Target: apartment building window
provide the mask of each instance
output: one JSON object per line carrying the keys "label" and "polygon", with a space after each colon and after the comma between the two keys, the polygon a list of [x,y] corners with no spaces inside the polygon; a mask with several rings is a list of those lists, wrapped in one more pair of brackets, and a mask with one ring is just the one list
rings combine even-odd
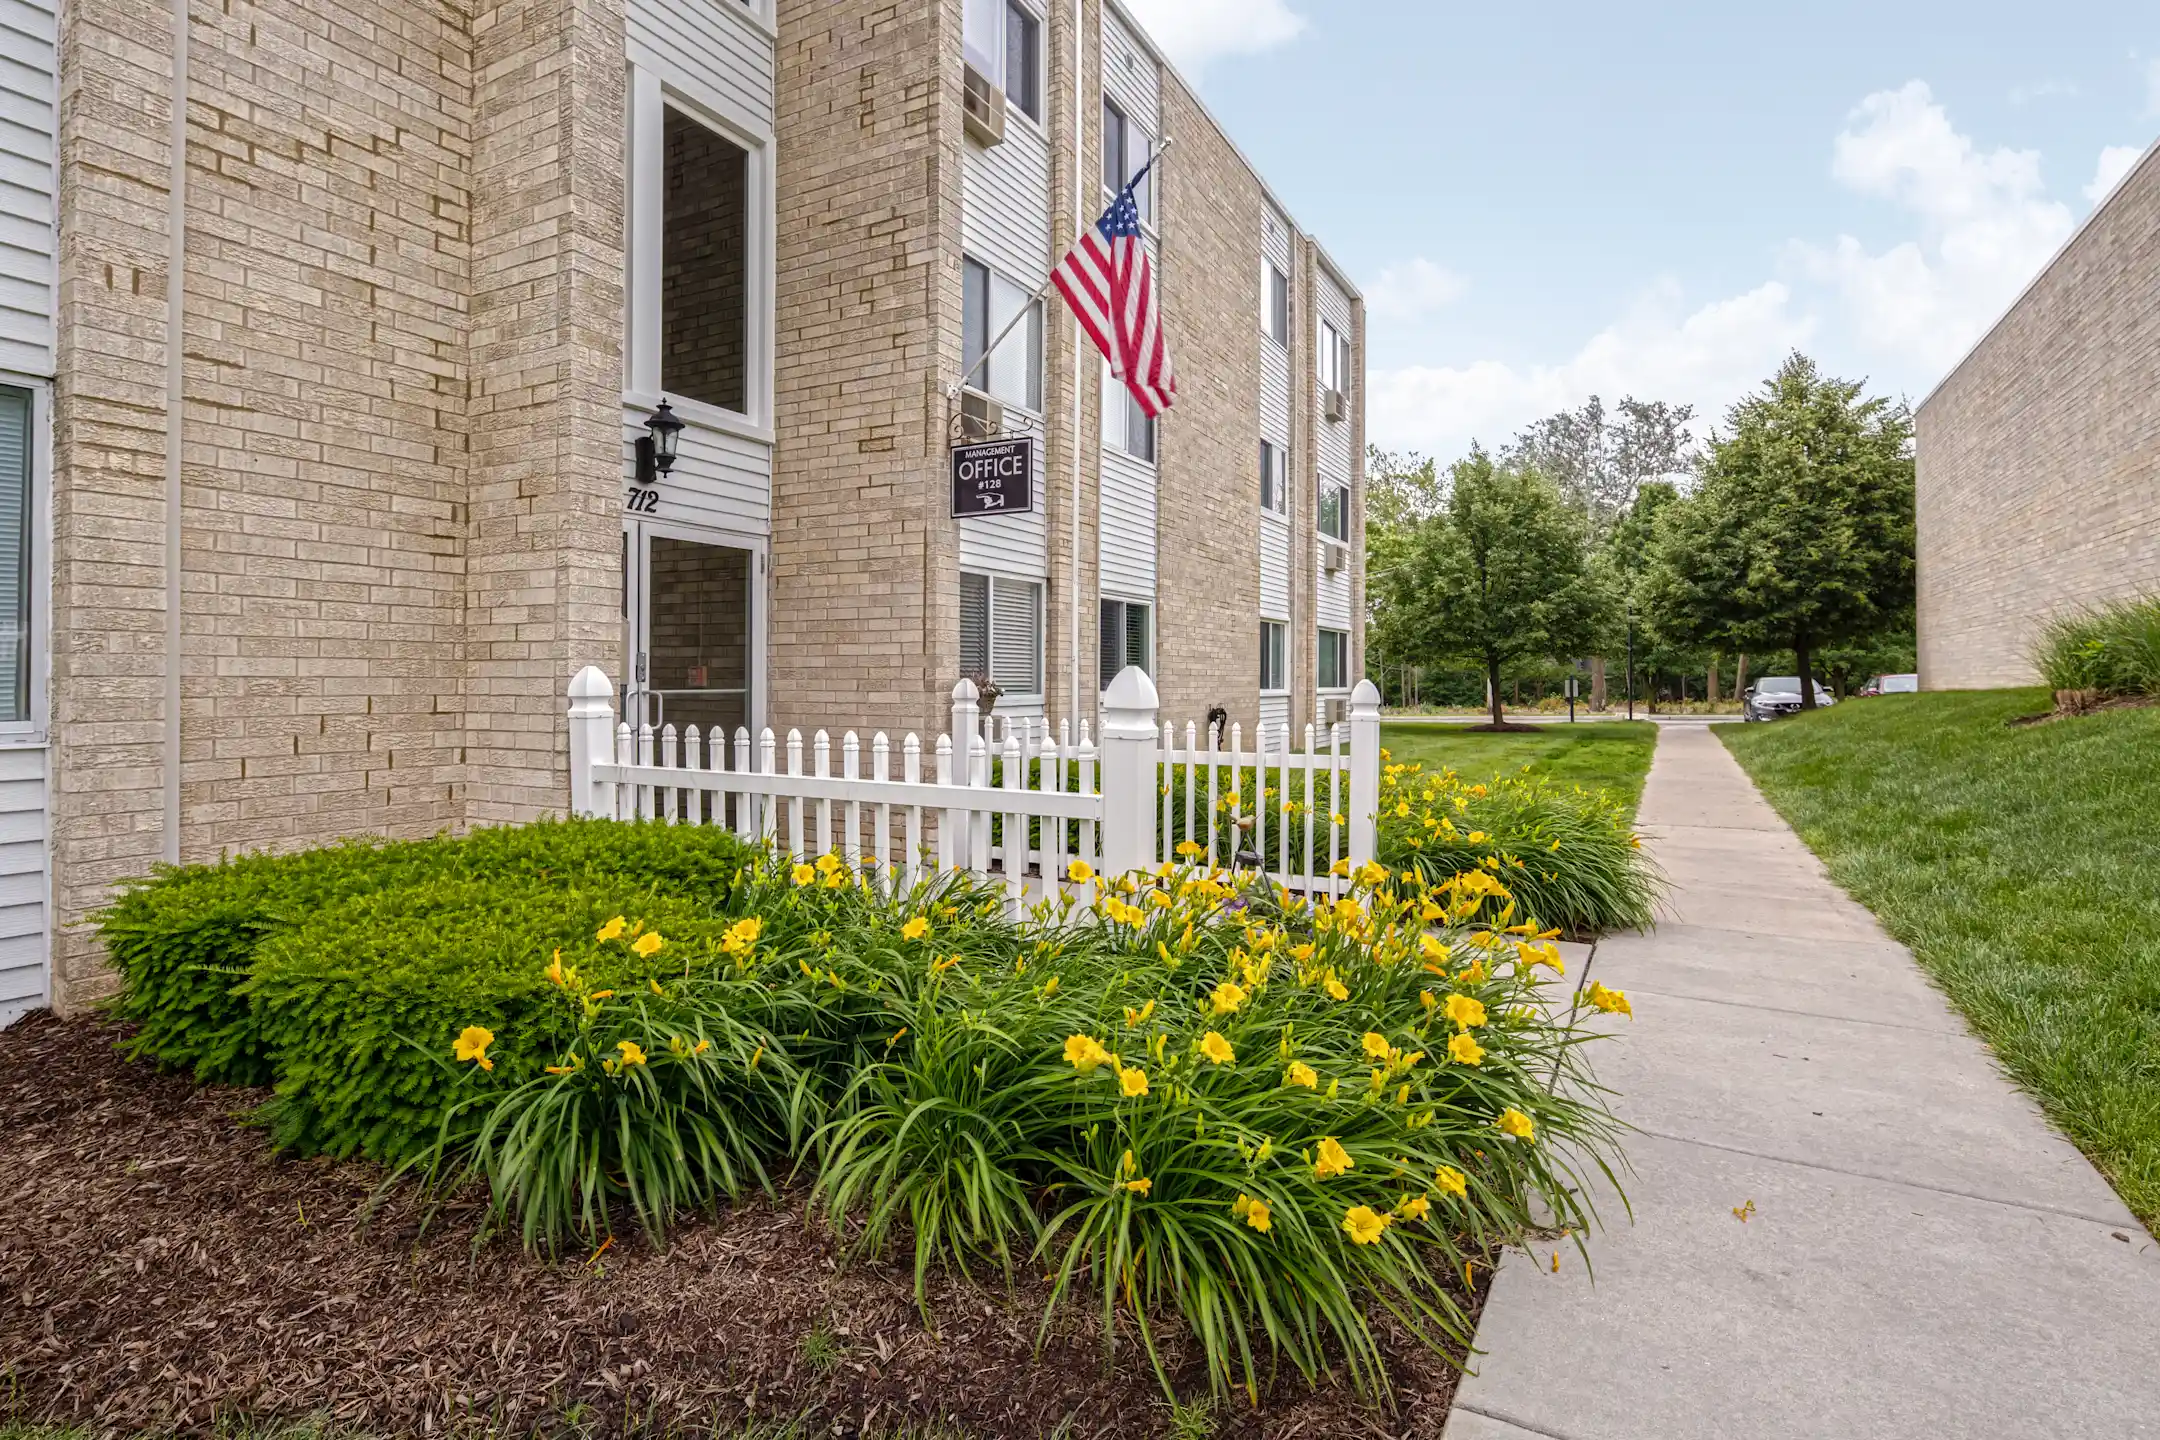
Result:
{"label": "apartment building window", "polygon": [[961,574],[961,668],[967,674],[986,674],[1006,696],[1037,696],[1043,691],[1042,624],[1042,584],[965,572]]}
{"label": "apartment building window", "polygon": [[1288,347],[1290,332],[1290,289],[1288,276],[1271,262],[1263,262],[1262,285],[1263,324],[1265,333],[1279,345]]}
{"label": "apartment building window", "polygon": [[1003,90],[1010,105],[1039,123],[1042,119],[1043,83],[1042,23],[1034,11],[1015,0],[966,0],[963,22],[963,45],[965,61]]}
{"label": "apartment building window", "polygon": [[1151,605],[1103,598],[1101,606],[1099,673],[1100,685],[1106,689],[1125,667],[1133,666],[1152,674],[1150,651],[1151,635]]}
{"label": "apartment building window", "polygon": [[1322,628],[1318,634],[1317,666],[1318,676],[1318,688],[1323,691],[1347,688],[1349,684],[1349,636],[1347,632]]}
{"label": "apartment building window", "polygon": [[750,207],[748,152],[671,105],[663,113],[664,164],[660,304],[660,384],[665,392],[734,412],[747,414],[749,369]]}
{"label": "apartment building window", "polygon": [[1264,693],[1278,693],[1288,690],[1287,651],[1287,625],[1283,622],[1263,620],[1260,625],[1260,655],[1259,688]]}
{"label": "apartment building window", "polygon": [[1286,455],[1284,449],[1270,441],[1263,440],[1260,445],[1261,505],[1263,510],[1287,518],[1289,507]]}
{"label": "apartment building window", "polygon": [[32,656],[35,648],[33,571],[35,567],[32,445],[34,398],[28,390],[0,386],[0,724],[21,725],[32,722]]}
{"label": "apartment building window", "polygon": [[1318,514],[1318,528],[1322,535],[1347,544],[1349,537],[1349,487],[1333,481],[1323,481],[1320,486]]}
{"label": "apartment building window", "polygon": [[1148,464],[1156,463],[1156,421],[1147,415],[1125,384],[1114,377],[1106,360],[1102,366],[1102,399],[1103,443]]}
{"label": "apartment building window", "polygon": [[1317,360],[1320,384],[1323,389],[1347,393],[1345,357],[1347,349],[1333,323],[1322,321]]}
{"label": "apartment building window", "polygon": [[[963,257],[963,359],[970,386],[1004,404],[1037,413],[1042,410],[1043,314],[1041,303],[1032,301],[1028,291],[972,258]],[[1023,311],[1027,307],[1021,322],[982,364],[985,350]]]}
{"label": "apartment building window", "polygon": [[[1152,142],[1149,136],[1134,123],[1115,102],[1106,97],[1103,102],[1103,138],[1102,145],[1103,187],[1108,196],[1117,193],[1148,163],[1152,155]],[[1152,174],[1136,189],[1135,197],[1143,222],[1152,223],[1152,194],[1154,178]]]}

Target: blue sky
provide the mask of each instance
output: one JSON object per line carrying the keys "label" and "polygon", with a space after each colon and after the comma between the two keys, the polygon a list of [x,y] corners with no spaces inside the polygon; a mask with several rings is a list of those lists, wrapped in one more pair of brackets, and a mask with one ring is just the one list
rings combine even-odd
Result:
{"label": "blue sky", "polygon": [[1413,0],[1128,0],[1277,192],[1361,286],[1371,307],[1372,439],[1454,458],[1475,438],[1501,443],[1525,422],[1596,393],[1689,402],[1711,420],[1796,346],[1881,391],[1918,401],[1985,330],[2160,131],[2160,5],[2113,0],[1858,4],[1470,5]]}

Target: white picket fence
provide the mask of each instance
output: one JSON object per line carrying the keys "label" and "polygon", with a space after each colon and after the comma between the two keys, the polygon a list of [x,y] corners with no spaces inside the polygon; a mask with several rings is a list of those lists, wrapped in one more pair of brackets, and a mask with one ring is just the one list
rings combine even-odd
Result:
{"label": "white picket fence", "polygon": [[1347,724],[1305,728],[1301,750],[1287,725],[1259,728],[1248,752],[1239,726],[1218,730],[1162,723],[1154,683],[1137,667],[1122,672],[1104,695],[1099,736],[1087,725],[984,717],[975,685],[963,680],[952,693],[951,729],[927,746],[916,736],[842,734],[836,751],[829,731],[776,733],[630,725],[616,716],[614,683],[598,667],[586,667],[569,688],[570,808],[575,815],[726,826],[745,839],[771,844],[806,862],[833,853],[849,866],[913,885],[928,866],[968,868],[1004,883],[1015,902],[1061,895],[1076,861],[1112,877],[1179,858],[1188,839],[1221,866],[1263,870],[1294,890],[1340,894],[1337,860],[1360,864],[1375,854],[1379,768],[1379,695],[1369,681],[1357,687]]}

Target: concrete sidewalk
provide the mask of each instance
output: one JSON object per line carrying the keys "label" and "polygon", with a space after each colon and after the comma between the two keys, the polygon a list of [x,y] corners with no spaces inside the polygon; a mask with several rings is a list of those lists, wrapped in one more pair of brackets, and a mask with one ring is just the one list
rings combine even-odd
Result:
{"label": "concrete sidewalk", "polygon": [[1519,1254],[1504,1262],[1481,1325],[1478,1373],[1463,1382],[1446,1440],[1738,1440],[1753,1438],[2160,1437],[2160,1251],[2087,1162],[2000,1073],[1985,1048],[1868,913],[1837,890],[1708,729],[1675,726],[1662,731],[1640,814],[1648,842],[1675,885],[1657,932],[1601,941],[1590,973],[1631,995],[1636,1013],[1595,1061],[1622,1117],[1640,1130],[1627,1142],[1633,1224],[1616,1201],[1601,1199],[1607,1230],[1592,1241],[1596,1283],[1565,1249],[1559,1275]]}

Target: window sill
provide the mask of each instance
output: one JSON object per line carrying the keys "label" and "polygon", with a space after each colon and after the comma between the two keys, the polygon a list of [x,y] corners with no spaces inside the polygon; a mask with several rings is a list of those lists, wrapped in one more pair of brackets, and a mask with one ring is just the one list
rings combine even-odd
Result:
{"label": "window sill", "polygon": [[1273,523],[1287,530],[1290,524],[1289,515],[1262,506],[1260,513],[1263,520]]}
{"label": "window sill", "polygon": [[[677,415],[689,425],[770,446],[776,444],[776,433],[769,427],[758,423],[744,414],[667,392],[665,397]],[[622,395],[623,405],[650,412],[661,402],[662,396],[642,394],[626,390]]]}

